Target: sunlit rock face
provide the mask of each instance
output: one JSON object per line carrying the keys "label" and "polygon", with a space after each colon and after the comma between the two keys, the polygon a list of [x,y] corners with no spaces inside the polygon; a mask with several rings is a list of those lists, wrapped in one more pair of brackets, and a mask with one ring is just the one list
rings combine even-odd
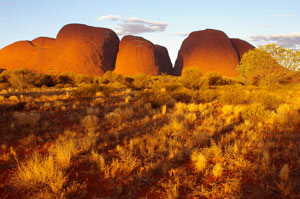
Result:
{"label": "sunlit rock face", "polygon": [[241,59],[244,53],[248,52],[250,50],[255,48],[254,46],[247,42],[243,40],[234,38],[235,39],[230,39],[231,42],[237,53],[239,57],[239,59]]}
{"label": "sunlit rock face", "polygon": [[104,28],[100,28],[79,24],[70,24],[63,27],[59,32],[56,39],[41,37],[37,38],[32,41],[22,41],[14,43],[0,50],[0,67],[7,69],[26,68],[36,72],[51,73],[56,73],[68,71],[78,73],[97,75],[101,75],[106,71],[114,69],[119,43],[119,38],[112,30]]}
{"label": "sunlit rock face", "polygon": [[166,48],[158,45],[155,45],[149,41],[141,37],[133,36],[124,36],[120,42],[119,51],[117,56],[116,65],[114,72],[125,75],[147,74],[148,75],[158,75],[162,73],[162,72],[166,73],[170,73],[172,70],[172,65]]}
{"label": "sunlit rock face", "polygon": [[[193,32],[184,40],[178,53],[178,56],[175,64],[174,71],[173,75],[181,75],[181,73],[184,68],[193,67],[198,69],[205,73],[207,72],[214,71],[224,75],[233,77],[237,76],[236,66],[239,64],[239,55],[242,50],[237,52],[231,41],[225,33],[221,31],[210,29],[205,29],[207,30]],[[240,45],[238,43],[236,49],[240,49]]]}
{"label": "sunlit rock face", "polygon": [[31,41],[34,46],[40,48],[45,48],[43,49],[49,48],[55,43],[55,39],[54,38],[44,37],[39,37]]}
{"label": "sunlit rock face", "polygon": [[46,58],[46,64],[48,69],[53,69],[58,72],[67,71],[71,71],[77,73],[83,73],[88,74],[101,75],[105,72],[109,70],[113,70],[115,65],[116,56],[118,51],[119,41],[118,37],[112,30],[104,28],[98,28],[85,25],[77,24],[71,24],[63,27],[58,34],[56,40],[54,44],[48,51]]}
{"label": "sunlit rock face", "polygon": [[14,43],[7,46],[0,50],[0,68],[11,69],[24,68],[29,69],[34,71],[38,71],[36,67],[37,67],[37,63],[40,59],[39,58],[42,51],[38,48],[33,45],[31,41],[19,41]]}

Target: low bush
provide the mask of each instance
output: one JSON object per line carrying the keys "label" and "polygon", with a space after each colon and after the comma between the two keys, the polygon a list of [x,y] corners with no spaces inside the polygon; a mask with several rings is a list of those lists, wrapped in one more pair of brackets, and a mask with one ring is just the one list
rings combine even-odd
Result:
{"label": "low bush", "polygon": [[244,108],[241,112],[242,118],[246,120],[248,120],[254,123],[261,122],[265,121],[268,117],[270,113],[269,111],[265,109],[263,105],[259,104],[251,104],[249,105],[244,107]]}

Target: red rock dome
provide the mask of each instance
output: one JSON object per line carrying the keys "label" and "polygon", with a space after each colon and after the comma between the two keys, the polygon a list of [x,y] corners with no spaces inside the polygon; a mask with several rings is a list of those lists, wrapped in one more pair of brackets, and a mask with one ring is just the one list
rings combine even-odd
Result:
{"label": "red rock dome", "polygon": [[54,38],[44,37],[39,37],[37,38],[33,40],[32,39],[32,44],[37,47],[40,48],[49,48],[54,44],[55,40]]}
{"label": "red rock dome", "polygon": [[118,37],[112,30],[104,28],[98,28],[80,24],[70,24],[63,27],[58,34],[54,45],[50,48],[48,50],[47,56],[45,57],[46,63],[47,68],[52,69],[57,72],[70,71],[77,73],[83,73],[88,74],[101,75],[105,72],[109,70],[113,70],[115,65],[116,56],[118,51],[119,41]]}
{"label": "red rock dome", "polygon": [[33,45],[30,41],[19,41],[5,47],[0,50],[0,68],[11,69],[24,68],[32,70],[36,72],[37,72],[36,68],[36,64],[39,56],[40,50]]}
{"label": "red rock dome", "polygon": [[239,64],[239,59],[238,55],[231,42],[227,35],[224,32],[216,30],[208,29],[207,30],[192,32],[183,42],[179,51],[177,59],[175,64],[174,71],[174,75],[181,75],[181,71],[185,68],[192,67],[197,68],[205,73],[205,72],[214,71],[227,76],[237,76],[236,66]]}
{"label": "red rock dome", "polygon": [[31,41],[23,41],[12,44],[0,50],[0,67],[8,69],[23,68],[30,69],[36,72],[52,73],[56,73],[68,71],[76,73],[82,73],[96,75],[101,75],[106,71],[114,69],[117,52],[118,52],[119,40],[118,36],[111,29],[93,27],[80,24],[70,24],[63,27],[58,34],[56,40],[54,39],[44,37],[40,37]]}
{"label": "red rock dome", "polygon": [[239,57],[239,59],[241,59],[244,53],[248,52],[250,50],[255,48],[254,46],[247,42],[243,40],[234,38],[235,39],[230,39],[231,42],[237,53]]}
{"label": "red rock dome", "polygon": [[124,36],[120,42],[119,51],[117,56],[116,65],[114,72],[125,75],[134,75],[139,74],[158,75],[164,72],[168,72],[171,70],[172,66],[170,59],[168,55],[167,49],[161,46],[156,46],[149,41],[141,37],[133,36]]}

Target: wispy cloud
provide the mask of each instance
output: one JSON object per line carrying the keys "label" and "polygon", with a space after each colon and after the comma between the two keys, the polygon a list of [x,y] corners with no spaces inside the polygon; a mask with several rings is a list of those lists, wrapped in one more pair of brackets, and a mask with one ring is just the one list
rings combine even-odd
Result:
{"label": "wispy cloud", "polygon": [[120,19],[122,17],[115,15],[105,15],[107,16],[102,16],[97,18],[97,20],[107,20],[116,21]]}
{"label": "wispy cloud", "polygon": [[139,34],[149,32],[161,32],[165,31],[165,30],[168,25],[167,23],[163,22],[158,22],[147,20],[142,19],[138,18],[129,18],[125,20],[122,23],[115,27],[117,34],[122,35],[135,34]]}
{"label": "wispy cloud", "polygon": [[189,32],[178,32],[174,34],[174,35],[182,37],[186,37],[191,33]]}
{"label": "wispy cloud", "polygon": [[276,43],[286,48],[296,49],[300,49],[300,32],[298,33],[283,34],[277,35],[256,35],[249,37],[249,40],[254,43],[258,45],[260,45],[268,43]]}

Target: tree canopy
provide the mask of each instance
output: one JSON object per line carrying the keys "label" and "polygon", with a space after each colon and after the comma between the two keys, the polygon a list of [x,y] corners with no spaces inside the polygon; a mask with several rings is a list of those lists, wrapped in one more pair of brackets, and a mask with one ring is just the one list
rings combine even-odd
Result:
{"label": "tree canopy", "polygon": [[256,48],[245,53],[242,58],[240,64],[237,68],[237,70],[242,77],[247,81],[245,82],[255,85],[261,84],[265,85],[270,86],[277,83],[285,83],[289,82],[296,71],[299,71],[300,65],[300,52],[287,49],[281,47],[274,44],[267,44],[267,45]]}

